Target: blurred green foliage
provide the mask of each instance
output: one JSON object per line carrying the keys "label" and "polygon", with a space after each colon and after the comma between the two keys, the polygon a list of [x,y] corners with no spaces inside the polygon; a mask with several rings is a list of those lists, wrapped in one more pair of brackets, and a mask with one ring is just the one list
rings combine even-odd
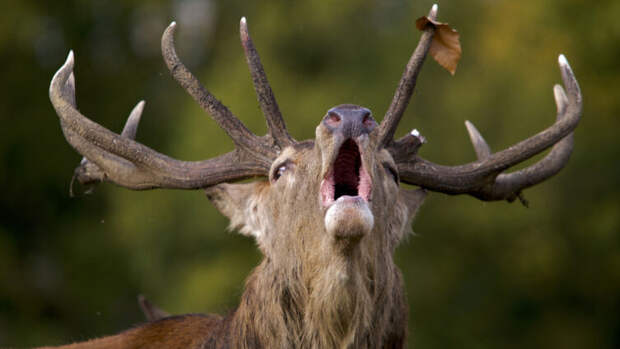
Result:
{"label": "blurred green foliage", "polygon": [[[379,119],[388,106],[403,68],[419,36],[413,20],[429,11],[432,1],[393,0],[301,1],[182,0],[164,1],[13,0],[0,3],[0,91],[0,185],[0,346],[28,346],[65,343],[115,333],[143,320],[135,299],[139,292],[172,313],[223,312],[236,305],[245,277],[261,258],[252,240],[225,231],[227,222],[199,192],[169,191],[135,192],[101,184],[92,195],[68,198],[70,176],[80,157],[66,144],[47,96],[48,82],[71,48],[75,51],[78,106],[85,115],[118,132],[132,106],[141,98],[148,102],[137,139],[158,150],[182,159],[207,158],[233,148],[230,141],[170,77],[158,51],[159,37],[170,20],[177,20],[179,53],[204,84],[258,134],[265,130],[238,39],[238,18],[245,16],[292,134],[298,139],[313,138],[315,126],[329,106],[352,102],[371,108]],[[429,59],[419,80],[417,90],[398,132],[417,128],[429,139],[421,155],[444,164],[464,163],[475,159],[462,122],[467,118],[476,124],[494,149],[503,148],[553,123],[555,112],[551,86],[560,80],[556,55],[565,52],[581,84],[585,101],[584,118],[576,133],[576,148],[567,168],[551,180],[525,192],[531,208],[505,203],[484,203],[470,198],[431,194],[413,226],[416,234],[397,250],[396,260],[404,272],[410,310],[410,347],[423,348],[619,348],[620,342],[620,142],[617,133],[620,128],[620,2],[614,0],[591,2],[575,0],[457,0],[440,2],[440,20],[449,22],[462,33],[463,57],[454,78]]]}

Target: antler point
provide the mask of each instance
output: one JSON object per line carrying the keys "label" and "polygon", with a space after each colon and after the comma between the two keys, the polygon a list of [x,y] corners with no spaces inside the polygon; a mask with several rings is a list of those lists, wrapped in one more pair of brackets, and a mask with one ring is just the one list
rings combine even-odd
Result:
{"label": "antler point", "polygon": [[560,54],[558,58],[558,61],[560,65],[564,66],[568,66],[569,64],[564,54]]}
{"label": "antler point", "polygon": [[242,43],[242,44],[245,48],[246,43],[249,39],[249,35],[248,30],[246,17],[245,16],[241,18],[240,23],[240,31]]}
{"label": "antler point", "polygon": [[61,68],[62,70],[64,67],[68,67],[68,69],[72,71],[73,70],[73,66],[75,61],[74,52],[73,50],[70,50],[68,54],[65,62]]}
{"label": "antler point", "polygon": [[429,13],[429,17],[432,19],[436,19],[438,11],[438,5],[434,3]]}
{"label": "antler point", "polygon": [[471,141],[477,156],[479,160],[488,158],[491,153],[490,148],[480,133],[474,125],[474,124],[467,120],[466,119],[465,124]]}
{"label": "antler point", "polygon": [[49,90],[50,96],[54,93],[54,89],[55,84],[58,84],[59,90],[62,90],[70,77],[72,75],[74,62],[74,55],[73,50],[70,50],[67,56],[66,60],[63,64],[55,73],[51,80]]}
{"label": "antler point", "polygon": [[145,101],[141,99],[132,110],[120,135],[130,139],[135,140],[138,127],[145,105]]}
{"label": "antler point", "polygon": [[140,100],[136,105],[134,108],[134,111],[135,109],[137,113],[141,115],[144,109],[145,105],[145,100]]}

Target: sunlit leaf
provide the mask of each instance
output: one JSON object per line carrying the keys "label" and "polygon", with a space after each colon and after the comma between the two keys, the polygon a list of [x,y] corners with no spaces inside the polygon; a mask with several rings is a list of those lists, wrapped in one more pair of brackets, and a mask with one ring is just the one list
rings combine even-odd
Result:
{"label": "sunlit leaf", "polygon": [[416,27],[420,30],[424,30],[429,26],[433,26],[437,29],[433,38],[429,52],[436,61],[453,75],[455,74],[458,63],[461,57],[462,52],[458,32],[450,27],[447,23],[442,23],[424,16],[416,20]]}

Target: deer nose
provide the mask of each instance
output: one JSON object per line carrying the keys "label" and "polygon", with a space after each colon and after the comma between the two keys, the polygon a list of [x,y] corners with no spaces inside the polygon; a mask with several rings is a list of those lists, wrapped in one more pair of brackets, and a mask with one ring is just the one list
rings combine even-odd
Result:
{"label": "deer nose", "polygon": [[334,107],[328,110],[327,114],[324,118],[322,122],[327,129],[332,133],[340,133],[346,138],[355,138],[361,135],[370,133],[377,125],[376,121],[372,117],[371,111],[369,109],[355,105],[346,104]]}

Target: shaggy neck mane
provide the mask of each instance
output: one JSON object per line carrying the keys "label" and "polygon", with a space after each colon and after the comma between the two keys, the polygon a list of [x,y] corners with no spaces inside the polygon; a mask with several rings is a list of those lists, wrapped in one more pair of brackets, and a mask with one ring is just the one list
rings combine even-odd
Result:
{"label": "shaggy neck mane", "polygon": [[288,258],[280,263],[266,258],[255,270],[246,282],[246,288],[239,307],[233,315],[231,333],[234,348],[376,348],[394,338],[394,343],[400,343],[405,337],[406,309],[403,297],[400,274],[391,260],[389,251],[370,251],[369,246],[361,245],[350,256],[341,255],[325,260],[327,254],[306,255],[313,263],[300,264],[301,258]]}

